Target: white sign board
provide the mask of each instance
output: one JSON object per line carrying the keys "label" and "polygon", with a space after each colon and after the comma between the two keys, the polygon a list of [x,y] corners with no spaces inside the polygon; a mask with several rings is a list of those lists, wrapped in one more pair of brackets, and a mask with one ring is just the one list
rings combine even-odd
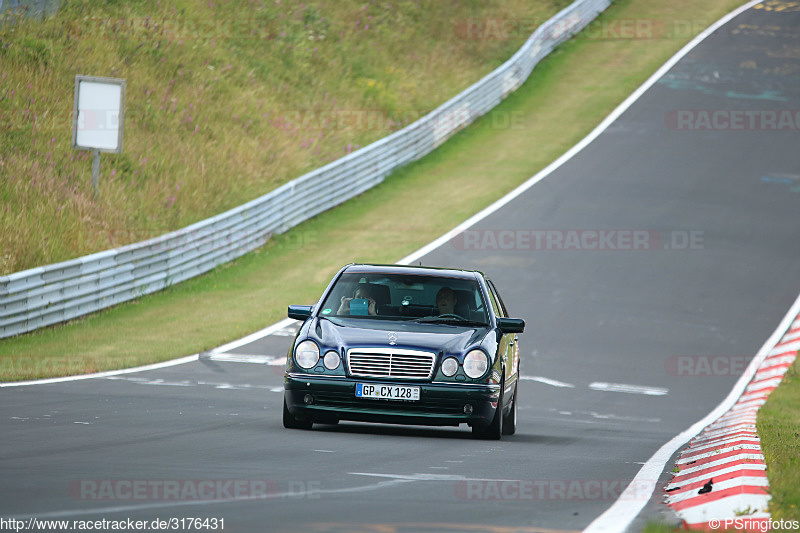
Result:
{"label": "white sign board", "polygon": [[77,75],[75,81],[72,146],[76,149],[95,150],[103,152],[121,153],[123,136],[125,87],[125,80],[121,79],[84,76]]}

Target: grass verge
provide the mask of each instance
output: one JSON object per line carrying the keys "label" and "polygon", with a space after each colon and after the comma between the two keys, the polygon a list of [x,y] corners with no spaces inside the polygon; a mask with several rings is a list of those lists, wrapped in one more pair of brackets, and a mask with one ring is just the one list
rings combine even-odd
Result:
{"label": "grass verge", "polygon": [[[393,174],[380,186],[275,238],[266,246],[212,272],[156,294],[63,325],[0,341],[0,381],[20,380],[105,370],[161,361],[205,350],[242,336],[284,317],[287,304],[314,302],[336,269],[349,261],[393,262],[432,240],[525,181],[581,139],[667,59],[700,30],[740,4],[735,0],[670,1],[622,0],[602,15],[594,30],[563,45],[537,67],[528,82],[493,111],[427,157]],[[658,21],[660,27],[688,27],[683,21],[693,21],[690,31],[621,39],[618,33],[598,31],[631,20]]]}
{"label": "grass verge", "polygon": [[757,428],[766,462],[771,498],[769,510],[774,520],[800,520],[800,409],[800,357],[789,369],[779,387],[772,392],[764,406],[758,411]]}
{"label": "grass verge", "polygon": [[[60,261],[161,235],[244,203],[406,125],[481,78],[513,54],[525,38],[522,29],[503,38],[480,38],[464,32],[467,20],[542,21],[550,17],[571,0],[514,0],[385,2],[354,0],[228,0],[224,2],[69,0],[54,15],[43,20],[22,20],[5,11],[0,21],[0,275]],[[90,182],[91,155],[71,148],[73,90],[75,74],[126,78],[124,151],[102,155],[99,196],[95,201]],[[98,127],[117,125],[99,112]],[[84,127],[92,129],[94,122],[87,117]]]}

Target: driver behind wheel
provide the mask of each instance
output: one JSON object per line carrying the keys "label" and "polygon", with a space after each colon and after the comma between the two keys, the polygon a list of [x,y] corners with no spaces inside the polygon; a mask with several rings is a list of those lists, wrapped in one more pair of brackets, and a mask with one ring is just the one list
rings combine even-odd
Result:
{"label": "driver behind wheel", "polygon": [[436,298],[436,305],[440,315],[451,315],[455,313],[455,307],[457,303],[457,298],[453,290],[449,287],[442,287],[438,292]]}

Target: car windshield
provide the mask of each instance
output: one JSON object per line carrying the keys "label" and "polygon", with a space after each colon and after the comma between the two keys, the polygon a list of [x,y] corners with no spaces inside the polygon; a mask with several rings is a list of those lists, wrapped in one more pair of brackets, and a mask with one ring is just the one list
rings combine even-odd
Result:
{"label": "car windshield", "polygon": [[486,307],[477,280],[425,275],[370,273],[345,273],[339,278],[321,307],[320,315],[328,317],[339,317],[404,320],[431,323],[478,326],[484,326],[488,323]]}

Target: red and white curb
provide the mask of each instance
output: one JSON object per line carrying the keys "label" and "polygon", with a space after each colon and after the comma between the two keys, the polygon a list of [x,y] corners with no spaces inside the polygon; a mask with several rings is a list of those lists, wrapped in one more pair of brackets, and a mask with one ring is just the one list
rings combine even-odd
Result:
{"label": "red and white curb", "polygon": [[677,461],[678,472],[666,488],[668,494],[666,502],[690,529],[710,529],[725,520],[746,520],[749,529],[760,529],[759,525],[770,520],[768,510],[769,498],[766,465],[756,429],[757,412],[772,391],[779,385],[800,349],[800,315],[798,315],[780,341],[771,349],[736,403],[725,413],[690,442]]}

